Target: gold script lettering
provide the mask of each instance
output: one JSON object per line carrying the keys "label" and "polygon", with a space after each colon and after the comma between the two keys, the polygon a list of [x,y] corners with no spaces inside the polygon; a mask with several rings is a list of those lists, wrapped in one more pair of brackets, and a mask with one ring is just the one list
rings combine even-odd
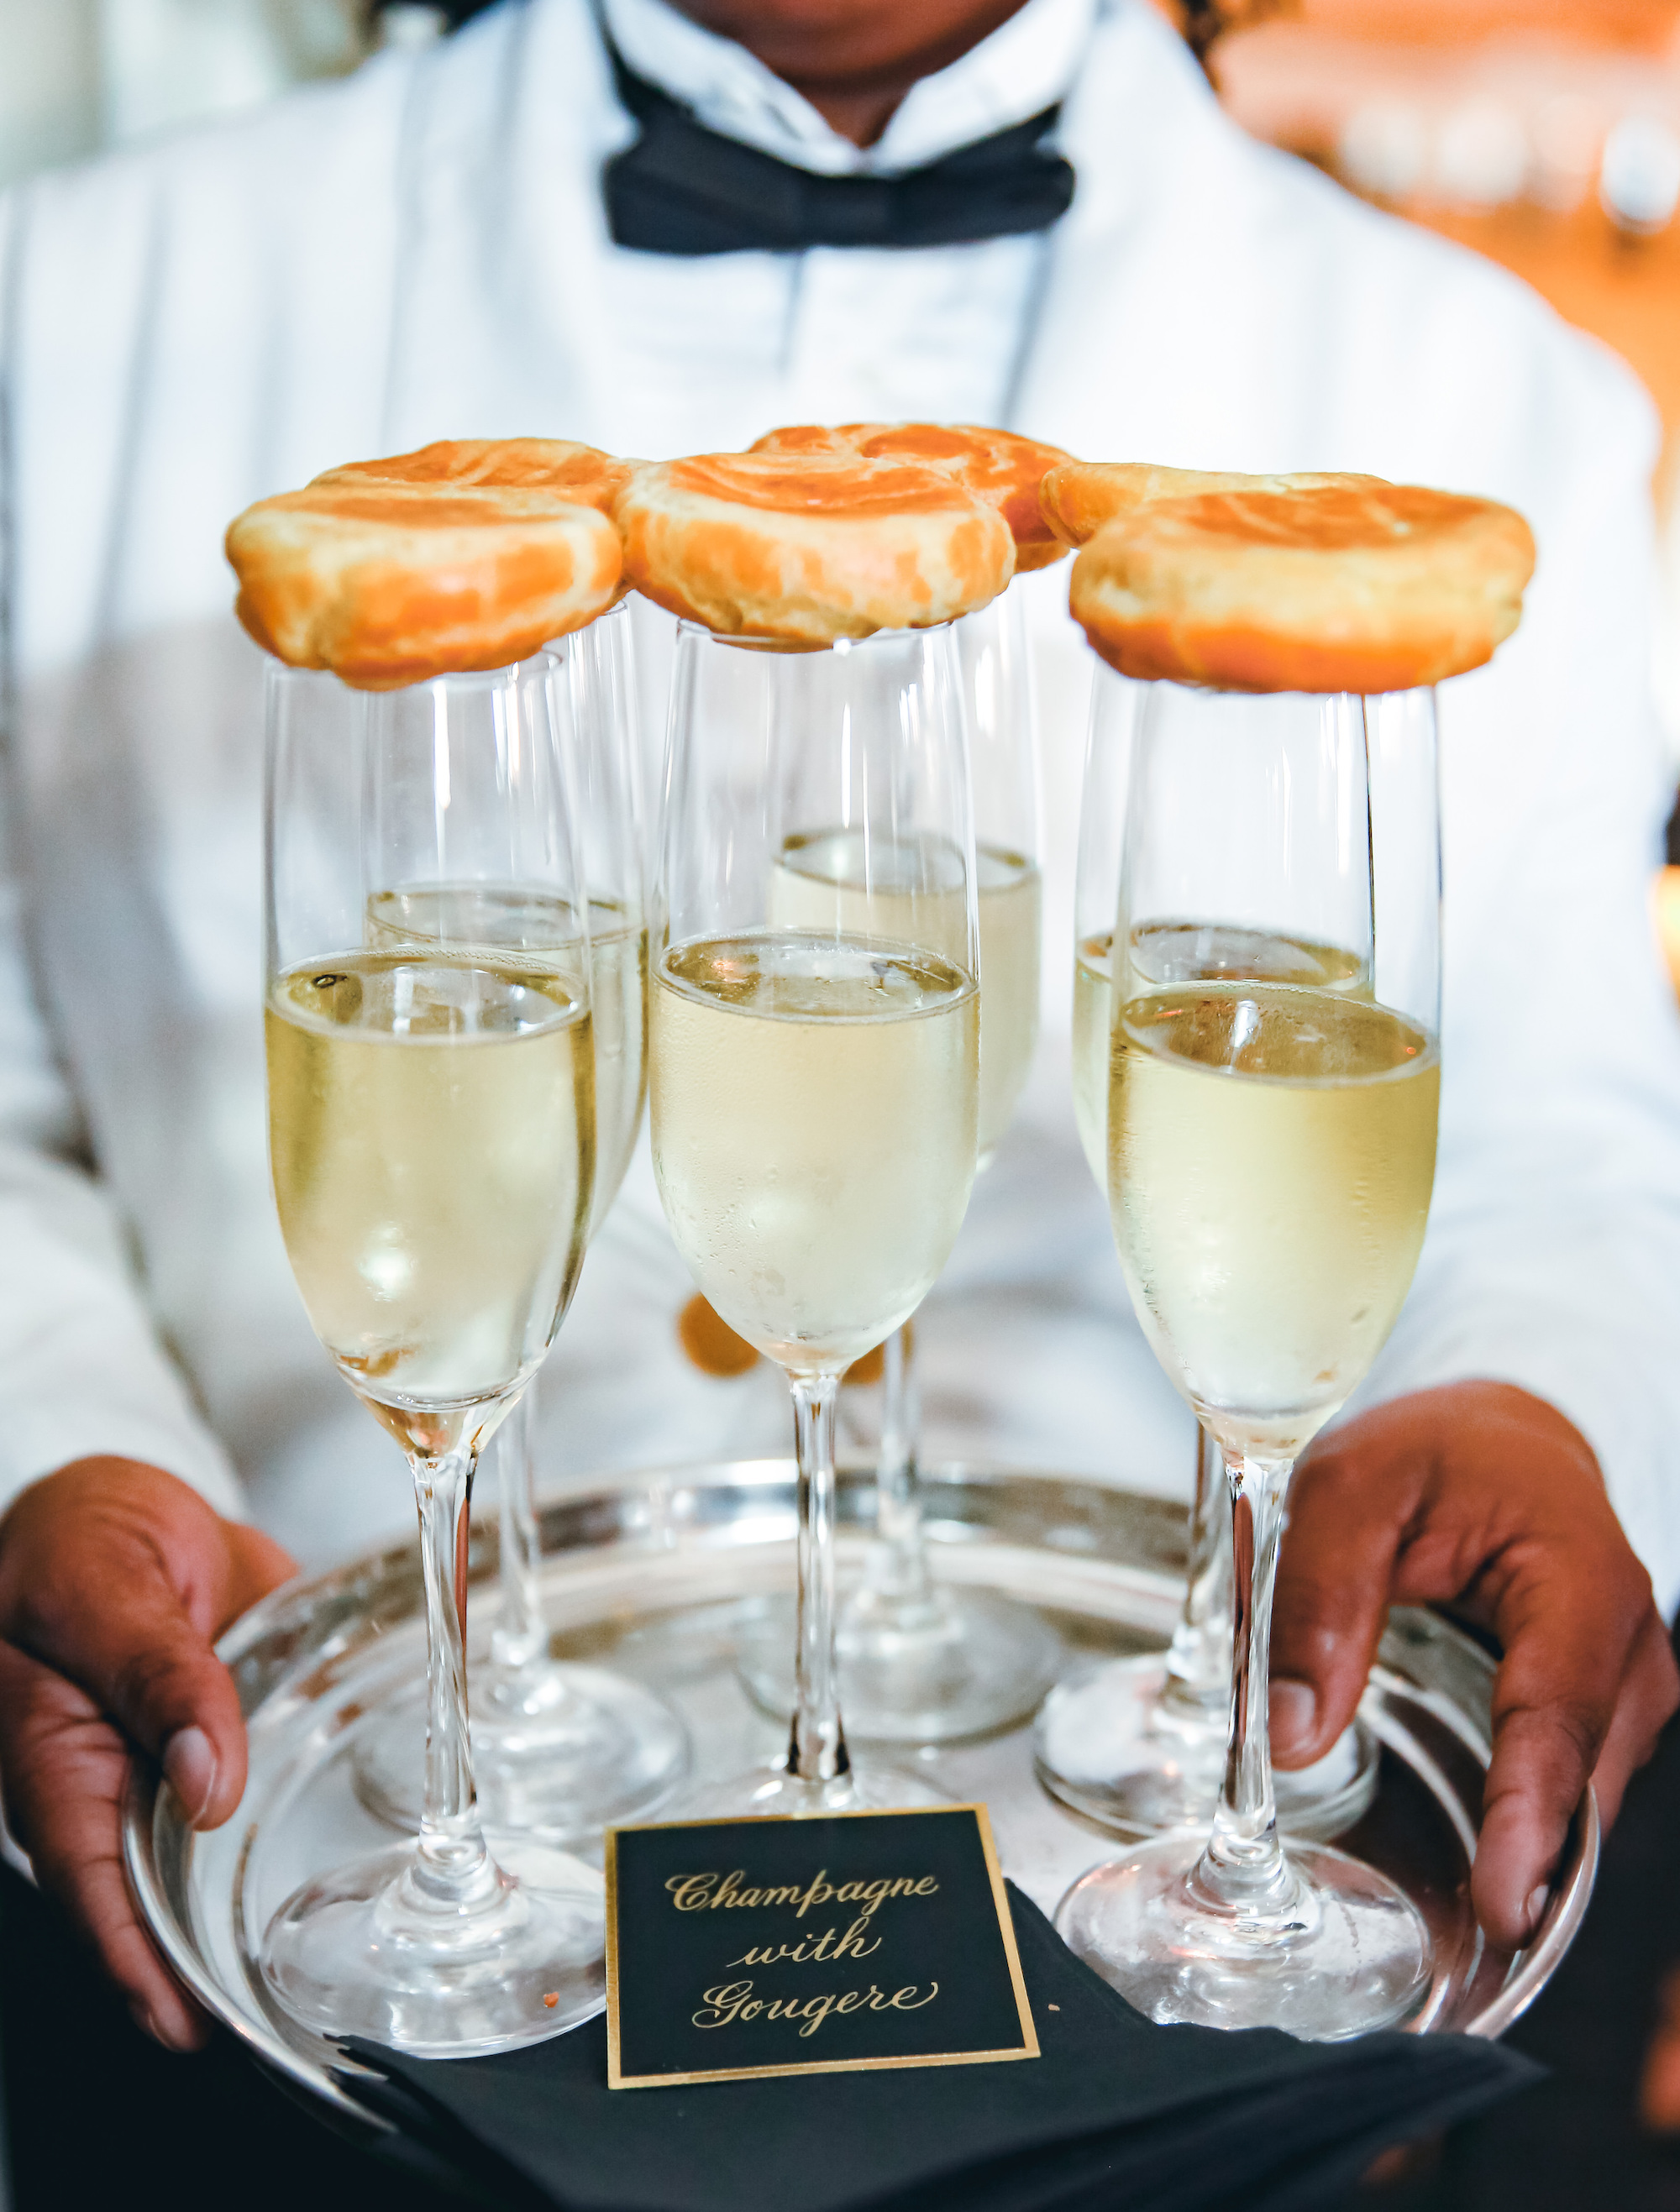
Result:
{"label": "gold script lettering", "polygon": [[702,1909],[707,1902],[709,1893],[718,1881],[718,1875],[714,1872],[672,1876],[667,1880],[666,1887],[672,1894],[676,1909],[682,1912]]}
{"label": "gold script lettering", "polygon": [[814,2036],[831,2011],[843,2015],[866,2005],[871,2009],[910,2011],[922,2008],[936,1998],[940,1985],[934,1981],[922,1996],[917,1985],[906,1985],[889,1996],[873,1984],[867,1992],[825,1993],[804,1999],[755,1999],[752,1982],[746,1981],[716,1984],[703,1993],[702,2008],[691,2015],[694,2025],[704,2030],[722,2027],[738,2021],[749,2021],[762,2014],[768,2020],[802,2023],[797,2032],[803,2040]]}
{"label": "gold script lettering", "polygon": [[737,1959],[726,1963],[730,1966],[764,1966],[779,1964],[830,1960],[847,1956],[865,1957],[879,1948],[885,1939],[878,1936],[872,1941],[862,1940],[869,1920],[867,1913],[855,1919],[843,1936],[838,1937],[831,1926],[818,1939],[804,1938],[794,1943],[764,1944],[751,1947]]}
{"label": "gold script lettering", "polygon": [[678,1911],[789,1906],[801,1920],[811,1908],[834,1900],[863,1906],[849,1935],[868,1922],[882,1901],[897,1896],[925,1897],[937,1893],[939,1884],[934,1876],[848,1880],[837,1887],[828,1881],[825,1869],[819,1869],[802,1891],[797,1884],[758,1887],[747,1886],[743,1869],[721,1875],[713,1870],[669,1876],[665,1885]]}

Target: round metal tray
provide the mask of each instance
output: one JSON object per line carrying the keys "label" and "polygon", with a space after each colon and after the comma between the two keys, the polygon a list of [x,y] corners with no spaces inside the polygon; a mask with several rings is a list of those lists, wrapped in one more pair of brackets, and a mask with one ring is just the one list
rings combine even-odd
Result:
{"label": "round metal tray", "polygon": [[[401,1546],[280,1589],[236,1623],[218,1646],[236,1681],[250,1732],[250,1777],[239,1812],[218,1832],[194,1834],[168,1785],[137,1770],[124,1814],[125,1857],[140,1909],[179,1976],[260,2062],[345,2128],[371,2136],[384,2127],[340,2085],[355,2070],[338,2051],[287,2022],[265,2000],[253,1958],[268,1917],[299,1880],[391,1838],[355,1799],[348,1771],[354,1735],[383,1699],[423,1670],[423,1627],[417,1550]],[[791,1582],[795,1484],[790,1461],[712,1465],[640,1476],[551,1504],[541,1515],[545,1592],[557,1652],[624,1668],[670,1696],[693,1729],[697,1774],[721,1776],[781,1747],[786,1731],[756,1711],[736,1680],[732,1650],[744,1613]],[[1384,1745],[1382,1780],[1373,1808],[1342,1842],[1399,1880],[1423,1911],[1434,1937],[1436,1968],[1418,2027],[1497,2036],[1531,2002],[1567,1949],[1590,1897],[1599,1847],[1597,1813],[1588,1796],[1535,1942],[1514,1956],[1488,1947],[1469,1909],[1468,1882],[1488,1755],[1492,1663],[1473,1641],[1432,1613],[1396,1608],[1361,1710]],[[962,1465],[926,1471],[927,1522],[940,1574],[998,1589],[1044,1610],[1067,1642],[1069,1667],[1166,1642],[1184,1587],[1184,1511],[1177,1504],[1110,1486]],[[920,1755],[929,1776],[959,1798],[987,1801],[1005,1870],[1048,1912],[1077,1876],[1118,1846],[1049,1799],[1033,1779],[1031,1727]],[[486,1645],[496,1610],[495,1528],[472,1532],[471,1644]],[[873,1511],[873,1475],[865,1468],[841,1472],[841,1571],[860,1553]]]}

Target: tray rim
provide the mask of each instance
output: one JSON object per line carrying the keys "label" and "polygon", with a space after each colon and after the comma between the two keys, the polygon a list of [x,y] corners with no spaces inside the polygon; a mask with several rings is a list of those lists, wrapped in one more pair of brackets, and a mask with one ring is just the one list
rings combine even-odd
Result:
{"label": "tray rim", "polygon": [[[131,1893],[149,1933],[173,1971],[214,2020],[234,2035],[254,2061],[320,2117],[365,2142],[391,2135],[393,2124],[356,2098],[337,2080],[369,2072],[345,2054],[330,2071],[238,2005],[208,1967],[169,1899],[156,1851],[156,1820],[163,1778],[155,1761],[131,1758],[120,1812],[123,1863]],[[1602,1825],[1595,1791],[1590,1784],[1573,1821],[1549,1910],[1537,1941],[1522,1953],[1506,1985],[1458,2032],[1493,2040],[1506,2033],[1538,1996],[1573,1942],[1593,1893],[1602,1847]],[[786,1490],[794,1480],[792,1458],[778,1455],[682,1464],[604,1477],[541,1501],[540,1514],[575,1510],[581,1520],[630,1493],[702,1490]],[[304,1595],[345,1585],[418,1548],[412,1540],[368,1548],[315,1575],[299,1575],[269,1594],[226,1629],[214,1645],[218,1656],[232,1667],[278,1625]],[[933,1464],[922,1470],[929,1487],[1041,1481],[1123,1497],[1144,1507],[1181,1511],[1179,1502],[1115,1482],[964,1460]],[[1432,1611],[1433,1624],[1490,1668],[1488,1655],[1450,1618]],[[841,1471],[855,1481],[873,1475],[870,1462],[848,1454]],[[1141,1581],[1170,1579],[1145,1564],[1126,1569]],[[600,1543],[603,1551],[626,1539],[623,1528]],[[988,1531],[978,1528],[964,1541],[989,1542]],[[935,1518],[930,1540],[942,1543]]]}

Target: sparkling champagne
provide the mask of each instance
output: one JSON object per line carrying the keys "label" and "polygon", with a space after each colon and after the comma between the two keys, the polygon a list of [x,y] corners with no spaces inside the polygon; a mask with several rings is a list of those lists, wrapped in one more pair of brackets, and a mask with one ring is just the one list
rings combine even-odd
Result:
{"label": "sparkling champagne", "polygon": [[652,998],[652,1103],[655,1164],[666,1212],[679,1247],[708,1300],[736,1331],[786,1368],[809,1372],[842,1368],[880,1342],[914,1311],[942,1269],[963,1218],[976,1164],[978,1032],[977,994],[965,971],[934,953],[772,929],[691,940],[663,956]]}
{"label": "sparkling champagne", "polygon": [[1386,1338],[1409,1287],[1422,1240],[1434,1172],[1440,1060],[1428,1032],[1373,1002],[1295,985],[1233,981],[1155,991],[1126,1004],[1113,1030],[1109,1124],[1110,1186],[1117,1242],[1139,1316],[1164,1366],[1222,1445],[1262,1457],[1293,1457],[1348,1398]]}
{"label": "sparkling champagne", "polygon": [[556,970],[502,956],[360,951],[309,963],[276,980],[266,1012],[271,1164],[280,1221],[292,1267],[315,1330],[359,1391],[410,1446],[434,1449],[451,1424],[443,1417],[504,1391],[539,1362],[567,1307],[581,1264],[593,1176],[593,1055],[587,1007]]}
{"label": "sparkling champagne", "polygon": [[[648,935],[645,926],[619,902],[594,897],[589,906],[591,1008],[594,1060],[595,1175],[590,1234],[598,1231],[618,1192],[635,1147],[646,1094]],[[444,944],[457,954],[479,947],[552,957],[563,972],[575,963],[581,944],[576,910],[569,901],[534,888],[459,883],[374,894],[368,905],[368,941],[380,948],[401,944]]]}
{"label": "sparkling champagne", "polygon": [[1102,1191],[1107,1192],[1107,1115],[1111,1012],[1111,969],[1112,933],[1084,938],[1076,947],[1072,1021],[1072,1064],[1074,1115],[1081,1145],[1094,1179]]}
{"label": "sparkling champagne", "polygon": [[[1172,921],[1144,924],[1133,933],[1133,971],[1153,983],[1250,979],[1321,988],[1347,996],[1370,997],[1370,964],[1351,950],[1318,941],[1237,927]],[[1083,1150],[1098,1187],[1106,1192],[1112,933],[1084,938],[1076,949],[1072,1034],[1073,1084],[1075,1117]]]}
{"label": "sparkling champagne", "polygon": [[[830,830],[788,840],[770,901],[773,925],[869,936],[913,944],[939,951],[959,968],[967,966],[965,904],[953,851],[930,839],[867,840],[856,830]],[[1038,1036],[1042,887],[1038,870],[1028,858],[1006,848],[981,845],[976,856],[981,995],[980,1158],[987,1160],[1007,1127],[1026,1079]]]}

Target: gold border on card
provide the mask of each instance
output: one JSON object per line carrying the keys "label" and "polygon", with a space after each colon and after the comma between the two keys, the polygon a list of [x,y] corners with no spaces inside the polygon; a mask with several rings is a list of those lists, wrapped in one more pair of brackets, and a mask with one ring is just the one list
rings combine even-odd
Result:
{"label": "gold border on card", "polygon": [[[758,2067],[626,2076],[620,2070],[617,1921],[617,1835],[644,1830],[740,1824],[741,1816],[632,1823],[606,1832],[605,1839],[606,1960],[609,2089],[629,2089],[854,2070],[885,2070],[1012,2062],[1041,2056],[986,1805],[980,1802],[938,1806],[870,1809],[816,1816],[827,1819],[855,1820],[902,1817],[908,1814],[967,1813],[976,1819],[1021,2029],[1021,2045],[983,2051],[798,2063]],[[766,1819],[764,1825],[796,1825],[800,1816],[779,1815]]]}

